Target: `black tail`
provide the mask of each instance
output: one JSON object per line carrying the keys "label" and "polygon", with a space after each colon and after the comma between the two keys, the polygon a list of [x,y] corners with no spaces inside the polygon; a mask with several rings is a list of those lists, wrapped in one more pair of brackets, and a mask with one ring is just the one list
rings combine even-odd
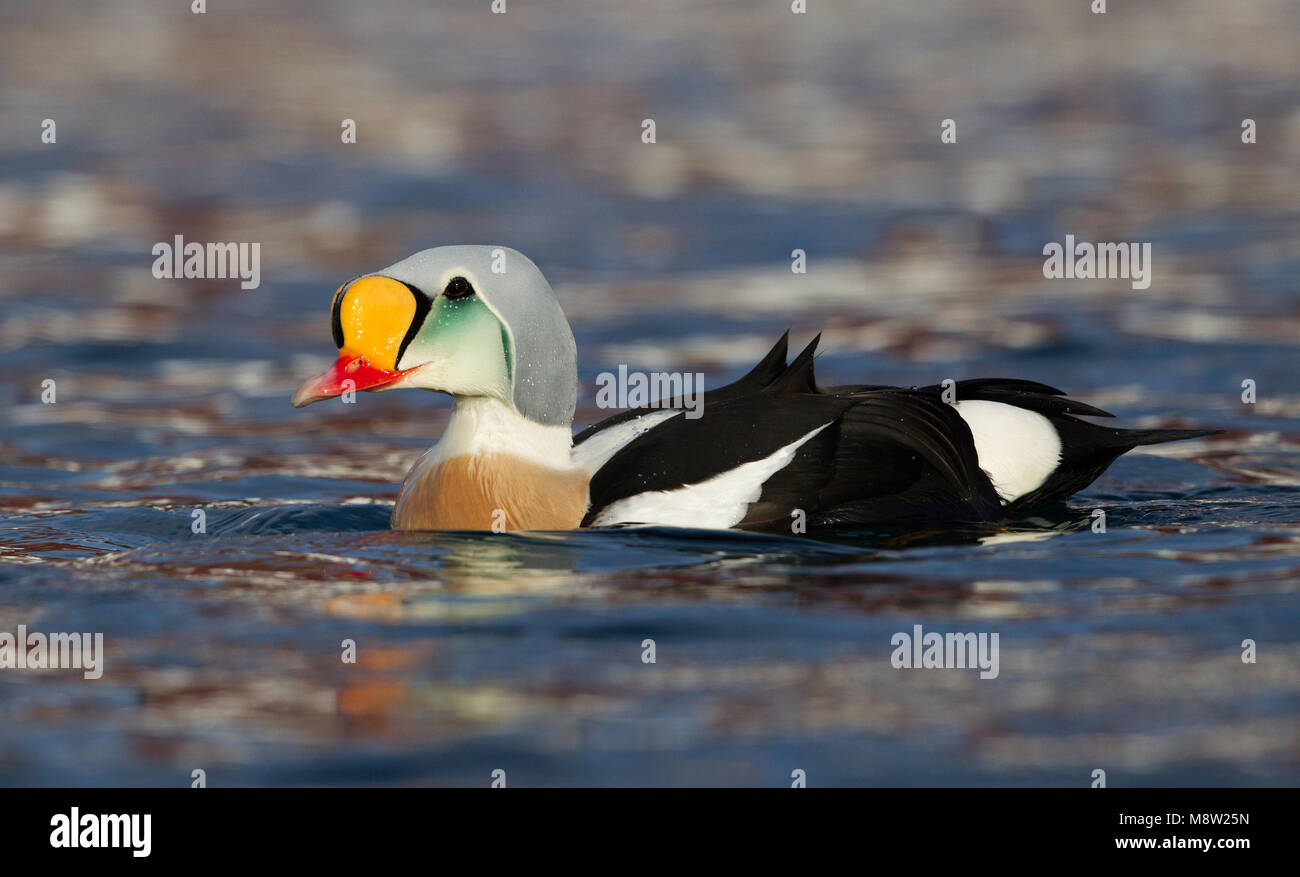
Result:
{"label": "black tail", "polygon": [[1214,429],[1210,430],[1190,429],[1123,429],[1114,431],[1117,439],[1116,444],[1131,448],[1135,447],[1202,437],[1210,435],[1221,434],[1223,430]]}
{"label": "black tail", "polygon": [[1213,435],[1223,430],[1175,429],[1120,429],[1105,427],[1068,417],[1055,417],[1051,420],[1062,440],[1062,458],[1060,464],[1043,485],[1007,506],[1008,514],[1013,516],[1040,505],[1064,501],[1093,482],[1121,455],[1136,447]]}

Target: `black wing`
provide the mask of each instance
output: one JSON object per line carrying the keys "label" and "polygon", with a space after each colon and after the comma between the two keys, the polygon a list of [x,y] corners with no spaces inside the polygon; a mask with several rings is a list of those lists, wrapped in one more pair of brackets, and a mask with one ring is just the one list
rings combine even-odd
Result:
{"label": "black wing", "polygon": [[[787,369],[788,337],[788,330],[751,371],[733,383],[704,393],[701,402],[704,407],[723,401],[757,393],[777,380]],[[670,404],[660,404],[655,408],[642,407],[632,408],[588,426],[573,439],[575,447],[601,431],[639,417],[650,412],[664,408],[681,408],[681,397],[675,397]]]}
{"label": "black wing", "polygon": [[[968,425],[945,399],[942,385],[903,388],[875,385],[817,387],[813,366],[817,337],[787,366],[784,362],[789,341],[787,332],[753,370],[735,383],[704,394],[704,416],[694,420],[675,415],[620,447],[592,477],[586,527],[612,503],[647,491],[669,491],[708,480],[747,462],[761,460],[823,426],[799,447],[787,464],[769,476],[737,527],[762,530],[788,530],[794,510],[806,512],[808,526],[883,525],[999,520],[1064,500],[1096,479],[1119,456],[1134,447],[1213,434],[1214,430],[1123,430],[1078,420],[1078,416],[1112,417],[1111,413],[1067,397],[1060,389],[1032,381],[999,378],[956,381],[955,399],[999,402],[1039,413],[1051,422],[1061,441],[1061,462],[1042,485],[1004,508],[979,462]],[[582,431],[574,446],[603,430],[657,409],[640,408],[621,413]]]}
{"label": "black wing", "polygon": [[625,445],[594,475],[590,484],[590,508],[582,524],[589,525],[612,503],[647,491],[669,491],[708,480],[748,462],[764,459],[819,428],[794,454],[788,464],[764,481],[760,496],[737,526],[748,529],[787,530],[796,510],[804,511],[809,526],[857,523],[900,524],[946,520],[992,520],[1001,516],[1001,505],[987,477],[979,468],[969,430],[953,408],[929,394],[891,388],[836,393],[818,389],[812,369],[816,339],[774,378],[766,374],[761,388],[711,402],[706,394],[702,417],[692,420],[678,414]]}
{"label": "black wing", "polygon": [[[1049,417],[1056,415],[1078,415],[1110,418],[1114,415],[1095,407],[1066,397],[1063,391],[1037,382],[1015,379],[994,378],[955,381],[954,396],[956,400],[974,400],[1000,402],[1033,411]],[[826,392],[856,394],[888,389],[898,389],[874,385],[831,386]],[[942,399],[944,389],[942,385],[909,388],[909,392]]]}

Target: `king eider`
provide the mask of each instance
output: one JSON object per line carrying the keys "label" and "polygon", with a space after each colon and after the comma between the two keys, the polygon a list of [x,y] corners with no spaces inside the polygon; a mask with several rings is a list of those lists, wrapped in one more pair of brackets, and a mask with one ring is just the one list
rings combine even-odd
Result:
{"label": "king eider", "polygon": [[1210,430],[1116,430],[1077,418],[1112,416],[1040,383],[987,378],[956,382],[955,401],[947,401],[940,386],[906,388],[866,385],[818,387],[813,374],[815,339],[789,363],[784,335],[754,369],[734,383],[704,393],[700,418],[672,406],[626,410],[572,435],[577,389],[576,348],[571,329],[547,280],[530,260],[514,250],[483,246],[449,246],[424,250],[379,272],[349,280],[333,296],[330,323],[339,358],[327,372],[304,383],[292,399],[297,407],[354,390],[426,389],[451,394],[455,407],[443,436],[408,472],[391,517],[394,529],[563,529],[631,523],[790,532],[792,518],[802,513],[808,528],[848,525],[914,525],[1005,520],[1064,499],[1090,484],[1120,455],[1137,446],[1203,436]]}

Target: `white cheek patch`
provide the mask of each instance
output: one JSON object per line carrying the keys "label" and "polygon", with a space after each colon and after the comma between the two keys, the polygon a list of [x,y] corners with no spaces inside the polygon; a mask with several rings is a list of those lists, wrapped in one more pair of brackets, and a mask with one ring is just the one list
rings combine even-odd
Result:
{"label": "white cheek patch", "polygon": [[799,447],[831,424],[827,422],[765,458],[745,463],[702,482],[667,491],[649,491],[616,501],[600,512],[593,521],[593,525],[602,526],[623,523],[637,523],[681,527],[729,529],[744,519],[749,504],[759,501],[763,485],[770,477],[790,463]]}
{"label": "white cheek patch", "polygon": [[1040,487],[1059,466],[1062,448],[1060,436],[1047,417],[1009,404],[980,400],[953,402],[954,407],[967,424],[972,434],[980,467],[989,478],[1004,504],[1008,504]]}

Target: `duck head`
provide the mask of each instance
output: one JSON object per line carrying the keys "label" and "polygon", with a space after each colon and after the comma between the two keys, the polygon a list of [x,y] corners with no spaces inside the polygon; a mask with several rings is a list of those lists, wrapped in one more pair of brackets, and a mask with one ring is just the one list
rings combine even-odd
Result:
{"label": "duck head", "polygon": [[483,246],[448,246],[424,250],[378,272],[353,279],[336,291],[331,308],[331,327],[339,355],[331,369],[301,385],[291,401],[296,408],[352,390],[378,391],[403,388],[417,388],[447,393],[458,398],[494,398],[530,420],[547,425],[570,425],[576,404],[576,349],[572,332],[551,287],[537,267],[524,255],[510,248]]}

